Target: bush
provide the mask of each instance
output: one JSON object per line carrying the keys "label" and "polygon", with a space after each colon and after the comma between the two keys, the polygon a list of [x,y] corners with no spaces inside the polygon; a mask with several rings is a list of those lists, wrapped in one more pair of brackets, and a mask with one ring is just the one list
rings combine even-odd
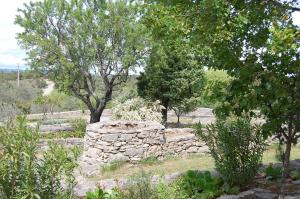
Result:
{"label": "bush", "polygon": [[162,122],[162,118],[161,111],[163,107],[160,105],[158,101],[154,102],[148,102],[141,98],[137,97],[126,101],[123,103],[118,102],[120,101],[116,101],[113,105],[112,112],[112,117],[115,119],[121,120],[140,121],[156,121],[161,123]]}
{"label": "bush", "polygon": [[[75,183],[75,180],[72,174],[76,165],[75,161],[79,155],[77,149],[70,151],[65,150],[61,146],[49,143],[49,148],[41,157],[41,153],[38,152],[38,130],[33,130],[27,127],[26,121],[24,117],[18,117],[16,122],[9,124],[5,127],[0,127],[0,196],[5,199],[16,198],[41,198],[45,199],[60,198],[72,198],[72,190]],[[64,182],[64,189],[62,186],[62,182]]]}
{"label": "bush", "polygon": [[97,188],[93,191],[87,192],[86,194],[86,198],[89,199],[109,199],[111,198],[109,194],[110,193],[105,192],[104,190],[100,188]]}
{"label": "bush", "polygon": [[185,199],[189,198],[185,190],[182,189],[180,182],[180,180],[169,184],[165,183],[167,182],[161,181],[160,181],[156,187],[156,190],[158,199]]}
{"label": "bush", "polygon": [[72,121],[71,122],[74,129],[74,131],[80,132],[84,132],[85,134],[87,123],[88,122],[84,119],[80,118],[76,119],[75,119]]}
{"label": "bush", "polygon": [[265,174],[267,179],[270,180],[275,180],[281,178],[282,174],[282,168],[278,167],[274,167],[270,164],[265,170]]}
{"label": "bush", "polygon": [[137,199],[155,199],[157,198],[155,186],[151,184],[151,174],[144,171],[142,171],[139,173],[134,175],[129,178],[125,185],[126,187],[127,188],[123,191],[119,191],[119,196],[120,198]]}
{"label": "bush", "polygon": [[189,170],[182,178],[180,182],[180,184],[182,188],[185,192],[188,197],[188,198],[199,199],[197,198],[204,199],[213,198],[219,195],[220,195],[220,187],[222,186],[223,182],[221,178],[219,177],[212,177],[210,173],[211,172],[205,171],[207,172],[193,171]]}
{"label": "bush", "polygon": [[197,126],[197,132],[201,139],[206,143],[215,162],[217,171],[219,172],[226,183],[230,186],[244,186],[254,178],[259,168],[265,146],[260,127],[258,126],[252,126],[249,118],[230,118],[226,120],[217,120],[215,124],[207,125],[206,130],[208,131],[203,130],[201,124]]}

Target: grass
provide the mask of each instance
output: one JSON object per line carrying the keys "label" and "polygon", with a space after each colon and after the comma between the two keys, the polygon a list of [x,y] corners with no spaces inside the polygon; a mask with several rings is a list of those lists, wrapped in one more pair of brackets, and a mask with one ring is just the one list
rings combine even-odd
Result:
{"label": "grass", "polygon": [[102,173],[108,173],[116,171],[116,170],[121,168],[122,166],[126,164],[126,161],[121,160],[117,160],[110,163],[111,164],[102,167],[101,170]]}
{"label": "grass", "polygon": [[150,165],[159,164],[160,163],[160,159],[159,161],[155,156],[150,156],[146,158],[139,161],[139,164],[144,165]]}
{"label": "grass", "polygon": [[[107,169],[100,175],[102,176],[97,176],[91,177],[91,180],[98,180],[112,178],[122,178],[130,176],[140,172],[142,170],[146,172],[149,172],[153,174],[159,175],[163,175],[171,173],[187,171],[188,170],[213,170],[215,166],[212,157],[208,154],[205,155],[193,155],[186,157],[181,158],[177,157],[171,157],[164,159],[166,160],[159,161],[155,159],[151,158],[145,160],[141,160],[138,164],[132,165],[134,164],[124,163],[117,166],[113,166],[113,169]],[[268,147],[263,156],[263,163],[266,164],[273,162],[274,163],[278,162],[275,157],[276,151],[276,145]],[[293,147],[291,155],[291,160],[299,158],[300,153],[300,149],[296,147]]]}
{"label": "grass", "polygon": [[85,134],[85,132],[81,131],[61,131],[59,132],[52,132],[44,133],[40,134],[40,139],[53,139],[70,138],[83,138]]}

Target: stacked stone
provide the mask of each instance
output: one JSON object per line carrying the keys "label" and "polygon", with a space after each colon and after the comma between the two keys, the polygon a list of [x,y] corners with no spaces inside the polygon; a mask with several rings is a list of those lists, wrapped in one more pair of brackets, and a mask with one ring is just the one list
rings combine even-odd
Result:
{"label": "stacked stone", "polygon": [[199,139],[195,134],[194,129],[190,128],[185,128],[181,129],[177,128],[175,129],[166,129],[165,131],[166,143],[165,143],[163,148],[165,155],[168,155],[183,156],[195,153],[204,153],[208,152],[208,148],[203,141],[199,140]]}
{"label": "stacked stone", "polygon": [[84,143],[84,151],[80,161],[81,167],[83,167],[82,171],[86,171],[90,174],[99,171],[102,165],[109,163],[116,160],[122,160],[131,162],[135,162],[153,155],[159,159],[163,154],[163,146],[165,142],[164,131],[164,126],[158,123],[152,122],[142,122],[114,121],[112,122],[101,122],[88,125],[87,128]]}

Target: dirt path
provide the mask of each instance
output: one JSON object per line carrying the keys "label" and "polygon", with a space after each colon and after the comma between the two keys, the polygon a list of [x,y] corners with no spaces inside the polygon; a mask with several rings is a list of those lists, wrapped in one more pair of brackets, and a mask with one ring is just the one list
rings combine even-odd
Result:
{"label": "dirt path", "polygon": [[50,94],[54,89],[55,83],[51,81],[47,80],[45,80],[47,84],[46,88],[43,89],[43,96],[45,96],[50,95]]}

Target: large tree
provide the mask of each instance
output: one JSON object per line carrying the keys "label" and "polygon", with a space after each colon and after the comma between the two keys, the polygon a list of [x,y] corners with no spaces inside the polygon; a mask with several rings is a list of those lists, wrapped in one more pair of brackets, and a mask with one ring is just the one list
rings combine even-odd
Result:
{"label": "large tree", "polygon": [[[186,16],[186,23],[190,23],[189,33],[192,42],[193,41],[199,44],[199,53],[206,62],[207,66],[213,68],[226,70],[234,79],[231,83],[229,93],[221,109],[217,112],[222,115],[226,113],[233,112],[236,114],[242,114],[246,112],[256,115],[255,109],[261,110],[258,116],[265,118],[264,129],[264,133],[266,137],[270,135],[275,134],[286,147],[283,162],[284,167],[287,168],[290,160],[291,144],[296,143],[300,135],[300,63],[299,59],[300,53],[300,32],[299,27],[293,25],[291,13],[295,11],[300,11],[297,7],[297,1],[292,0],[288,1],[271,0],[267,1],[250,1],[246,0],[232,1],[215,0],[185,1],[177,0],[179,1],[164,1],[165,7],[173,7],[176,15]],[[204,47],[207,51],[206,55],[202,50]]]}
{"label": "large tree", "polygon": [[[195,49],[188,40],[186,29],[183,18],[172,15],[172,8],[165,8],[160,5],[150,5],[146,10],[143,17],[143,21],[150,32],[153,40],[150,47],[148,61],[147,59],[145,70],[138,79],[138,92],[140,96],[152,100],[159,100],[165,108],[162,112],[163,118],[163,123],[167,123],[167,113],[168,109],[173,108],[177,110],[182,109],[182,104],[187,103],[188,99],[199,97],[204,83],[204,73],[201,65],[198,61],[195,53]],[[188,105],[192,105],[190,101]]]}
{"label": "large tree", "polygon": [[145,40],[143,37],[143,29],[139,22],[136,10],[136,6],[124,1],[112,1],[74,0],[46,0],[40,2],[25,4],[24,8],[19,10],[19,14],[16,18],[16,23],[22,27],[24,31],[17,35],[22,47],[27,50],[29,65],[34,69],[43,73],[47,73],[50,78],[55,82],[57,87],[62,91],[75,96],[84,102],[90,111],[90,123],[99,122],[101,115],[108,101],[111,100],[113,89],[127,80],[129,71],[142,62],[143,52]]}

